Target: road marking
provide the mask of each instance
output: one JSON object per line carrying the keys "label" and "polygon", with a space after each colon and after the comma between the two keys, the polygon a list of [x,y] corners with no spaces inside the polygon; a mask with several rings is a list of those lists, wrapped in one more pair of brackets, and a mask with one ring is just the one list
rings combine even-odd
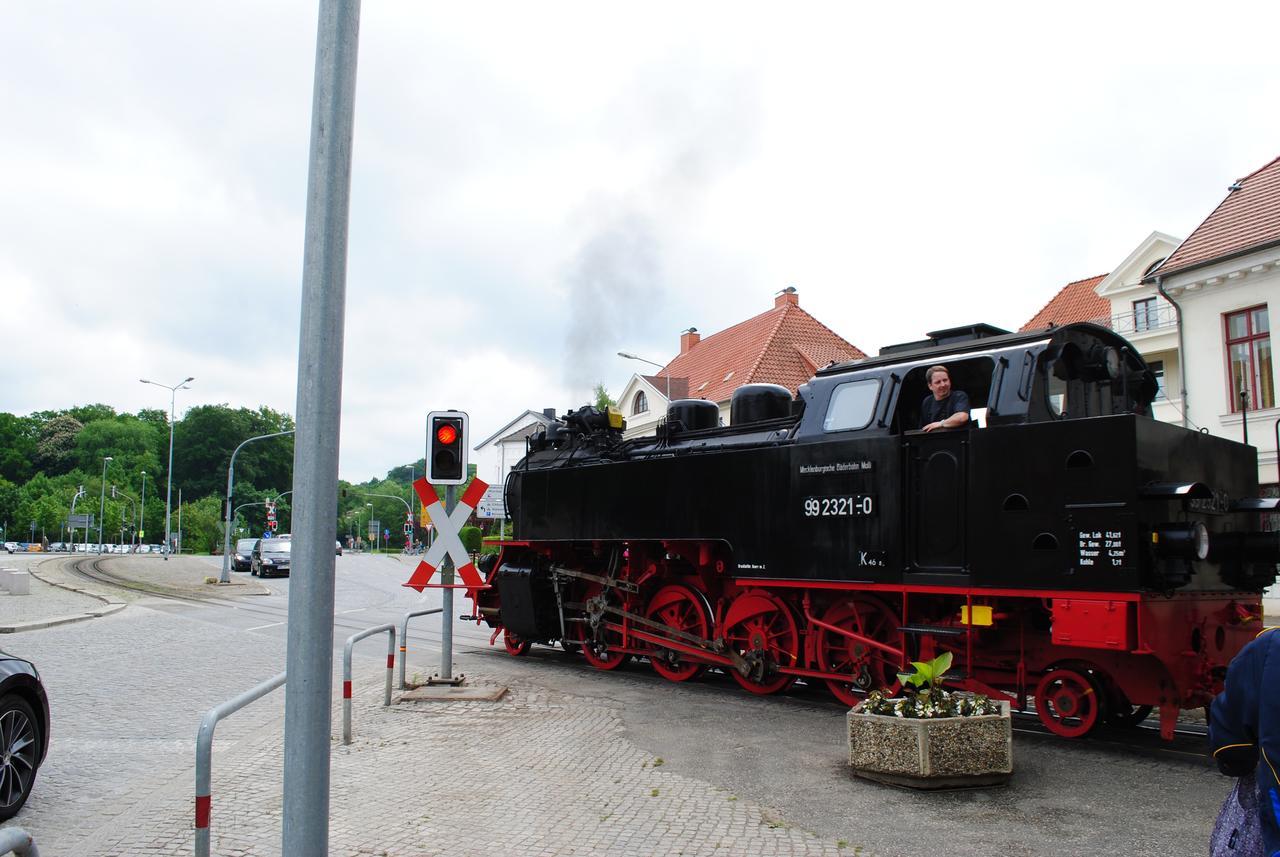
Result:
{"label": "road marking", "polygon": [[254,627],[246,629],[248,631],[260,630],[263,629],[277,626],[284,625],[284,622],[277,622],[264,625]]}
{"label": "road marking", "polygon": [[339,615],[344,615],[356,612],[361,612],[368,608],[358,608],[344,611],[340,611]]}

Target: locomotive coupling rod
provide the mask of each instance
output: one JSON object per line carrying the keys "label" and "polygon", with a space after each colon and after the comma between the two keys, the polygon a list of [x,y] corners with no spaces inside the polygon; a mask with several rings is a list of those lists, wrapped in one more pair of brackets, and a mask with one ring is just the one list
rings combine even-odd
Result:
{"label": "locomotive coupling rod", "polygon": [[639,587],[635,584],[575,570],[560,566],[553,566],[552,571],[557,574],[569,577],[591,581],[609,587],[632,593],[638,593]]}
{"label": "locomotive coupling rod", "polygon": [[[734,669],[744,676],[748,675],[751,669],[750,664],[731,648],[726,647],[723,640],[709,640],[678,630],[659,622],[606,604],[603,609],[608,613],[627,619],[639,625],[662,632],[670,639],[678,640],[729,659]],[[572,609],[584,609],[586,605],[571,603],[565,605]]]}

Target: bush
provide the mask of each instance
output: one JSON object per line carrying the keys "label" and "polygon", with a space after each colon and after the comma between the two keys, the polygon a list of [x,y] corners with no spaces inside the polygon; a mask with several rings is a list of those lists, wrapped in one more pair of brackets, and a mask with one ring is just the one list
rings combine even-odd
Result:
{"label": "bush", "polygon": [[482,544],[482,532],[479,527],[471,526],[465,526],[459,531],[459,536],[466,550],[470,553],[475,554],[480,552]]}

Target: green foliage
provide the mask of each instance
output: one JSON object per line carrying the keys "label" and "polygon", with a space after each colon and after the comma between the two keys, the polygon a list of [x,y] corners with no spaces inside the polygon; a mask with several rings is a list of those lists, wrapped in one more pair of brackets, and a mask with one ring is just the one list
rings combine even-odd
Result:
{"label": "green foliage", "polygon": [[[214,496],[207,496],[191,503],[184,503],[181,508],[183,539],[183,548],[202,553],[212,553],[215,549],[221,550],[223,539],[223,523],[219,499]],[[176,514],[173,525],[176,531],[177,523]]]}
{"label": "green foliage", "polygon": [[58,474],[67,472],[74,460],[77,436],[83,428],[83,424],[72,416],[65,414],[52,417],[40,427],[36,449],[37,465],[44,471]]}
{"label": "green foliage", "polygon": [[603,382],[595,384],[592,393],[595,407],[602,411],[611,406],[616,407],[617,403],[614,399],[610,397],[609,393]]}
{"label": "green foliage", "polygon": [[911,662],[915,672],[897,674],[904,687],[909,686],[924,692],[939,685],[942,681],[944,675],[951,667],[953,660],[952,652],[945,652],[926,662]]}
{"label": "green foliage", "polygon": [[946,672],[950,669],[953,659],[952,652],[945,652],[931,660],[912,662],[914,672],[897,674],[902,685],[903,697],[890,698],[884,690],[870,691],[861,710],[866,713],[911,718],[932,718],[1000,714],[1000,707],[983,695],[951,693],[941,687]]}
{"label": "green foliage", "polygon": [[37,456],[37,442],[40,424],[35,419],[27,417],[19,417],[6,413],[0,413],[0,477],[15,483],[25,482],[33,475]]}
{"label": "green foliage", "polygon": [[480,552],[482,543],[482,532],[480,528],[475,526],[463,526],[459,532],[459,536],[464,546],[469,553],[476,554]]}

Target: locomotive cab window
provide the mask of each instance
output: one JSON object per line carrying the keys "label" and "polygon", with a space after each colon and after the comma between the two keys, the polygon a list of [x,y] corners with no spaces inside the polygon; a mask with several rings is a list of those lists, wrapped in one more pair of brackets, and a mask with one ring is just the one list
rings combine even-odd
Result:
{"label": "locomotive cab window", "polygon": [[985,427],[995,366],[993,358],[985,357],[945,361],[914,367],[904,377],[894,422],[894,430],[898,432],[920,430],[922,410],[926,397],[932,396],[926,378],[927,370],[935,365],[944,365],[948,369],[952,391],[962,391],[968,396],[970,421],[965,427],[976,428]]}
{"label": "locomotive cab window", "polygon": [[832,393],[823,425],[824,431],[842,431],[862,429],[869,425],[875,413],[881,381],[875,377],[839,384]]}

